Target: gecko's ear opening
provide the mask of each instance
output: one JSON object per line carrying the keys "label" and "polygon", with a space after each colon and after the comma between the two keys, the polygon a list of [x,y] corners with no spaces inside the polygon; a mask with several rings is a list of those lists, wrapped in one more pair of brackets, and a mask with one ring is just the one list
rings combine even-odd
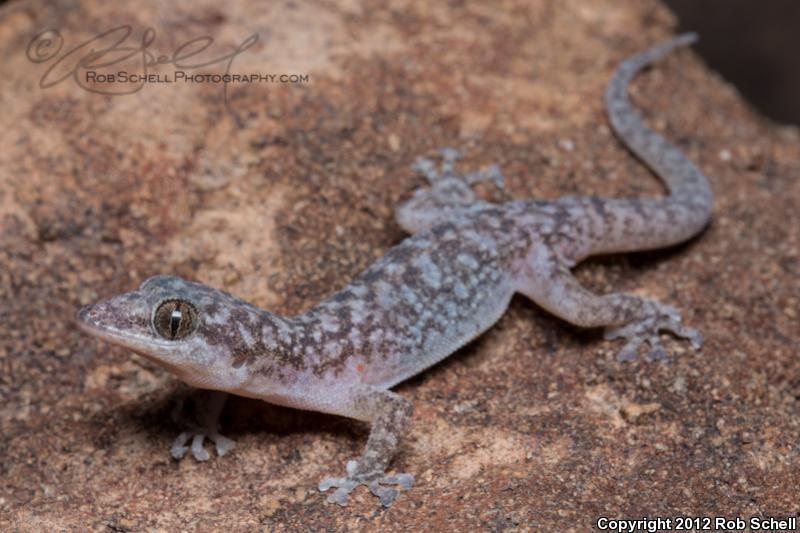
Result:
{"label": "gecko's ear opening", "polygon": [[153,314],[152,322],[155,330],[162,338],[169,340],[180,340],[192,334],[197,328],[199,320],[196,308],[190,303],[183,300],[171,299],[159,303]]}

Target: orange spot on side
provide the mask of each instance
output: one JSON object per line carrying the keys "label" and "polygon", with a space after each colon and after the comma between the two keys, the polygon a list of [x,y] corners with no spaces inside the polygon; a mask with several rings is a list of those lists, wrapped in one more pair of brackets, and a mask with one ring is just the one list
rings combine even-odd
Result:
{"label": "orange spot on side", "polygon": [[358,372],[362,372],[366,369],[365,368],[364,364],[360,363],[356,365],[356,369]]}

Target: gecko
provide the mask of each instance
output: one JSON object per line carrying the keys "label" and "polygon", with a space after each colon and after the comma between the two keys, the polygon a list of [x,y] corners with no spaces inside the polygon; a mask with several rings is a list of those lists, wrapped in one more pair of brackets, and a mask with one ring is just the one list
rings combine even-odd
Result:
{"label": "gecko", "polygon": [[515,292],[524,295],[550,313],[580,327],[604,329],[606,339],[625,339],[617,358],[627,362],[643,351],[651,361],[668,357],[659,337],[663,331],[689,341],[694,350],[702,347],[702,334],[684,325],[677,309],[653,299],[625,293],[596,294],[581,286],[570,269],[587,256],[662,248],[682,242],[700,233],[712,220],[713,198],[708,178],[675,146],[646,126],[628,98],[628,87],[636,73],[671,50],[695,42],[696,34],[685,34],[648,49],[620,63],[606,88],[605,102],[610,124],[625,146],[659,177],[670,193],[662,198],[565,197],[551,201],[520,200],[499,204],[480,199],[471,185],[487,180],[502,188],[504,179],[497,165],[461,175],[454,169],[460,155],[455,149],[442,149],[440,162],[419,158],[414,166],[429,182],[396,208],[395,220],[409,235],[342,289],[301,314],[285,317],[265,311],[221,290],[173,276],[159,275],[146,280],[137,289],[79,310],[77,324],[89,334],[149,358],[192,386],[213,391],[203,422],[181,433],[170,449],[176,460],[190,452],[198,461],[210,458],[203,444],[208,438],[221,456],[234,447],[233,441],[220,434],[217,420],[227,393],[258,399],[275,404],[354,418],[371,424],[368,439],[361,456],[346,463],[344,477],[325,477],[317,488],[323,492],[333,489],[326,501],[344,506],[354,488],[363,485],[388,508],[402,489],[412,489],[412,474],[386,472],[408,429],[413,403],[391,390],[397,384],[429,368],[483,333],[501,318]]}

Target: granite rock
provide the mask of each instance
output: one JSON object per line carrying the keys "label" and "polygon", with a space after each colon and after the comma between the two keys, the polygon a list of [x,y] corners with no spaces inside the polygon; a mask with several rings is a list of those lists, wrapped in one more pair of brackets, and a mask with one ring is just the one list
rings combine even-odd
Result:
{"label": "granite rock", "polygon": [[[0,531],[473,531],[588,531],[599,517],[784,516],[800,511],[800,281],[800,136],[797,129],[778,127],[761,118],[689,50],[670,55],[636,80],[631,93],[651,125],[683,148],[711,178],[717,201],[712,227],[688,244],[665,251],[595,259],[576,269],[580,280],[597,291],[626,290],[657,297],[685,311],[688,324],[703,330],[709,340],[699,355],[670,340],[676,355],[669,363],[619,363],[599,332],[573,328],[519,297],[494,329],[447,360],[396,389],[416,404],[411,434],[393,466],[417,474],[417,485],[386,510],[361,488],[346,509],[327,505],[315,488],[319,479],[336,472],[363,447],[368,429],[358,422],[235,398],[222,414],[225,432],[239,443],[233,454],[204,463],[171,460],[167,451],[177,429],[169,417],[174,404],[193,393],[160,367],[79,333],[71,318],[80,306],[134,287],[150,274],[173,273],[218,286],[276,313],[297,313],[330,294],[404,237],[391,212],[423,180],[409,168],[414,159],[447,145],[463,149],[469,169],[495,163],[505,171],[508,192],[480,191],[496,199],[591,194],[606,196],[662,194],[659,183],[625,151],[606,126],[601,94],[618,61],[670,35],[675,19],[657,0],[442,2],[407,0],[324,2],[118,2],[19,0],[0,7],[1,93],[4,124],[0,136]],[[151,58],[150,74],[209,74],[208,81],[132,84],[86,82],[88,49],[123,34],[112,33],[59,58],[97,35],[128,23],[132,32],[123,46],[140,49],[145,28],[156,29],[148,50],[100,72],[143,72],[142,56]],[[294,82],[214,83],[226,61],[190,69],[201,57],[173,59],[212,35],[205,62],[231,55],[230,74],[295,75]]]}

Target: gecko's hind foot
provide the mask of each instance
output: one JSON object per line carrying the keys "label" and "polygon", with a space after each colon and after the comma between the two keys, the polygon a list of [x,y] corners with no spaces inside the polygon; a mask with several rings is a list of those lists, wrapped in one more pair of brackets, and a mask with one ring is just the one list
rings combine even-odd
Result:
{"label": "gecko's hind foot", "polygon": [[437,171],[435,163],[430,159],[419,157],[421,158],[416,159],[411,168],[414,170],[423,174],[430,184],[434,185],[440,178],[439,172]]}
{"label": "gecko's hind foot", "polygon": [[203,445],[206,438],[212,441],[215,445],[218,456],[223,456],[235,447],[235,441],[224,436],[215,431],[209,431],[198,429],[182,432],[175,440],[170,450],[170,454],[174,459],[178,460],[184,457],[190,449],[194,458],[199,461],[205,461],[209,459],[209,455]]}
{"label": "gecko's hind foot", "polygon": [[414,478],[411,474],[404,473],[392,475],[388,475],[380,471],[363,473],[358,471],[358,461],[352,460],[346,464],[347,478],[326,477],[319,484],[319,490],[323,492],[335,487],[335,491],[327,497],[327,503],[335,503],[346,507],[349,493],[361,484],[367,486],[372,494],[378,498],[384,507],[389,507],[398,495],[398,490],[383,485],[399,485],[408,490],[413,486]]}
{"label": "gecko's hind foot", "polygon": [[694,350],[700,349],[704,341],[702,334],[697,330],[683,326],[681,322],[681,315],[676,309],[658,302],[646,300],[647,315],[643,318],[622,326],[606,328],[604,337],[608,340],[622,338],[629,340],[617,354],[617,359],[621,361],[630,361],[636,358],[641,345],[646,342],[650,347],[646,357],[650,361],[664,360],[668,358],[668,354],[661,344],[659,336],[660,332],[669,332],[678,337],[689,340]]}
{"label": "gecko's hind foot", "polygon": [[423,157],[417,158],[411,168],[423,174],[433,187],[438,182],[445,178],[457,177],[455,174],[455,163],[462,158],[462,154],[456,149],[452,148],[443,148],[439,150],[441,157],[440,169],[436,169],[436,163],[430,159]]}
{"label": "gecko's hind foot", "polygon": [[456,174],[455,169],[455,163],[463,157],[460,151],[456,149],[447,147],[439,150],[441,157],[440,169],[436,169],[436,164],[430,159],[422,157],[418,158],[412,166],[413,169],[423,174],[431,185],[433,186],[445,179],[449,178],[453,178],[466,184],[471,185],[482,182],[493,182],[497,188],[501,190],[505,188],[505,182],[504,177],[498,165],[491,165],[483,169],[463,175]]}
{"label": "gecko's hind foot", "polygon": [[503,190],[505,189],[505,180],[501,170],[498,165],[494,164],[478,171],[467,174],[463,178],[469,185],[482,182],[492,182],[498,189]]}
{"label": "gecko's hind foot", "polygon": [[442,159],[441,166],[441,176],[451,176],[455,175],[455,163],[463,158],[463,155],[458,149],[446,147],[439,150]]}

